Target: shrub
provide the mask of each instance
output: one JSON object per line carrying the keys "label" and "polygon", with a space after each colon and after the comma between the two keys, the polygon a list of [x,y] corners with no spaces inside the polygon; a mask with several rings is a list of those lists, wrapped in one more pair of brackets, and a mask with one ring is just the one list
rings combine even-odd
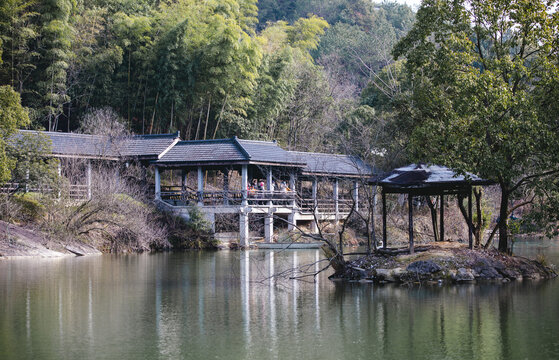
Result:
{"label": "shrub", "polygon": [[37,221],[45,217],[46,213],[46,208],[41,202],[41,194],[31,192],[29,193],[22,193],[14,194],[12,198],[15,204],[19,205],[20,210],[18,216],[11,215],[16,219],[28,222],[29,221]]}

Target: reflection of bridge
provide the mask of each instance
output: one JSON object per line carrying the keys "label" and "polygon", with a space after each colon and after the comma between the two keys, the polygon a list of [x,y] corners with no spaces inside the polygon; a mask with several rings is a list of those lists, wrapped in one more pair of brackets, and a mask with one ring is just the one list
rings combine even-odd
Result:
{"label": "reflection of bridge", "polygon": [[[311,231],[316,231],[319,221],[336,221],[348,215],[354,203],[359,208],[359,182],[371,176],[371,170],[360,159],[351,156],[285,151],[274,142],[252,141],[233,138],[232,139],[179,142],[155,162],[155,188],[156,198],[163,206],[179,214],[186,214],[193,205],[202,211],[215,228],[216,224],[216,214],[234,214],[239,217],[239,239],[242,246],[249,245],[249,214],[264,216],[264,239],[269,242],[273,241],[274,227],[274,218],[282,218],[289,229],[310,222]],[[180,183],[180,185],[162,185],[161,175],[164,170],[167,175],[165,183]],[[252,184],[260,184],[260,189],[253,188]]]}

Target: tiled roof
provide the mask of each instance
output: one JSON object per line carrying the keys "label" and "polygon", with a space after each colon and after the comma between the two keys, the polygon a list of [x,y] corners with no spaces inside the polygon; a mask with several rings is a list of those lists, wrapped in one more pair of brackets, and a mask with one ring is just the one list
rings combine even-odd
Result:
{"label": "tiled roof", "polygon": [[463,175],[459,175],[448,167],[436,165],[416,164],[409,164],[411,165],[395,169],[378,182],[382,185],[394,187],[416,187],[441,185],[445,184],[450,185],[468,184],[479,185],[489,184],[490,182],[470,173]]}
{"label": "tiled roof", "polygon": [[126,139],[121,151],[121,155],[133,157],[147,157],[156,158],[167,150],[179,140],[179,132],[172,134],[142,135],[135,135],[128,139]]}
{"label": "tiled roof", "polygon": [[179,142],[160,159],[157,163],[182,163],[186,164],[205,163],[211,162],[216,163],[238,162],[257,163],[268,163],[290,165],[303,165],[305,164],[294,160],[287,151],[281,148],[274,142],[242,140],[235,137],[230,139],[208,140],[184,141]]}
{"label": "tiled roof", "polygon": [[219,140],[185,141],[180,141],[156,162],[159,163],[187,163],[210,162],[239,161],[244,161],[248,158],[231,139],[221,139]]}
{"label": "tiled roof", "polygon": [[290,155],[296,160],[306,163],[303,173],[320,175],[344,175],[363,176],[372,175],[372,169],[359,158],[355,156],[347,155],[333,154],[319,153],[303,152],[289,151]]}
{"label": "tiled roof", "polygon": [[107,137],[96,135],[92,135],[72,133],[50,132],[24,130],[20,130],[19,133],[23,135],[42,135],[46,136],[50,139],[52,144],[51,147],[53,155],[68,156],[77,156],[108,158],[116,158],[118,155]]}
{"label": "tiled roof", "polygon": [[305,161],[299,161],[291,156],[289,152],[279,147],[276,142],[258,141],[237,139],[238,142],[250,157],[250,161],[281,163],[297,163],[304,165]]}
{"label": "tiled roof", "polygon": [[51,146],[52,154],[60,156],[104,158],[116,159],[120,157],[139,157],[156,158],[163,153],[178,140],[179,134],[143,135],[137,135],[124,139],[120,139],[110,138],[106,136],[71,133],[20,130],[18,134],[39,134],[47,136],[51,142]]}

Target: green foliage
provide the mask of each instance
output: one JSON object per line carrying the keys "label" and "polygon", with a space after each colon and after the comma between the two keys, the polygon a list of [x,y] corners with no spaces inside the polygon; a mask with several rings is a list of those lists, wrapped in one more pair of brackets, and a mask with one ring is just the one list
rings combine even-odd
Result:
{"label": "green foliage", "polygon": [[26,193],[15,194],[13,197],[13,201],[18,205],[20,210],[17,215],[18,220],[22,221],[31,222],[35,222],[45,217],[46,215],[46,208],[41,202],[42,194],[30,192]]}
{"label": "green foliage", "polygon": [[49,189],[56,194],[60,187],[57,165],[59,164],[59,160],[47,157],[51,152],[51,145],[50,140],[46,135],[30,133],[31,134],[20,134],[11,138],[8,144],[7,151],[8,156],[15,161],[16,165],[13,169],[11,176],[12,181],[20,184],[20,188],[42,189],[44,190]]}
{"label": "green foliage", "polygon": [[188,221],[181,217],[166,213],[162,214],[162,221],[164,221],[168,230],[169,241],[175,249],[180,249],[184,250],[189,249],[195,249],[214,248],[217,244],[212,232],[211,225],[206,219],[201,211],[198,208],[194,207],[189,211],[189,219]]}
{"label": "green foliage", "polygon": [[11,172],[16,164],[15,159],[6,152],[7,141],[15,132],[20,127],[26,126],[29,122],[28,112],[21,105],[20,95],[14,91],[10,86],[0,86],[0,182],[7,182],[11,177]]}
{"label": "green foliage", "polygon": [[[460,171],[470,171],[499,183],[502,191],[501,218],[508,218],[509,199],[520,187],[529,188],[535,183],[527,179],[536,179],[550,171],[558,170],[559,142],[557,136],[557,122],[548,115],[553,105],[542,96],[543,92],[556,87],[559,70],[557,59],[558,18],[550,2],[517,0],[512,2],[492,1],[451,1],[425,0],[417,14],[417,21],[411,31],[398,43],[393,52],[396,57],[405,57],[407,70],[414,85],[409,101],[414,107],[402,113],[402,118],[408,117],[413,123],[408,149],[414,158],[448,165]],[[508,246],[506,222],[502,221],[500,232],[500,250],[506,251]]]}

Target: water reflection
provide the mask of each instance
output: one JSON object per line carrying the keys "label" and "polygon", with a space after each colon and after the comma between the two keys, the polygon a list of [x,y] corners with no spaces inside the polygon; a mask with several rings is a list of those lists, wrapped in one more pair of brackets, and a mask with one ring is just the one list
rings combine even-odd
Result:
{"label": "water reflection", "polygon": [[0,262],[0,351],[3,359],[117,358],[126,359],[193,358],[242,359],[246,358],[351,359],[388,358],[495,358],[559,358],[559,322],[559,285],[558,281],[443,287],[406,287],[331,283],[323,273],[313,282],[274,279],[273,274],[305,264],[318,271],[321,252],[312,251],[259,251],[171,254],[48,260],[21,260]]}

